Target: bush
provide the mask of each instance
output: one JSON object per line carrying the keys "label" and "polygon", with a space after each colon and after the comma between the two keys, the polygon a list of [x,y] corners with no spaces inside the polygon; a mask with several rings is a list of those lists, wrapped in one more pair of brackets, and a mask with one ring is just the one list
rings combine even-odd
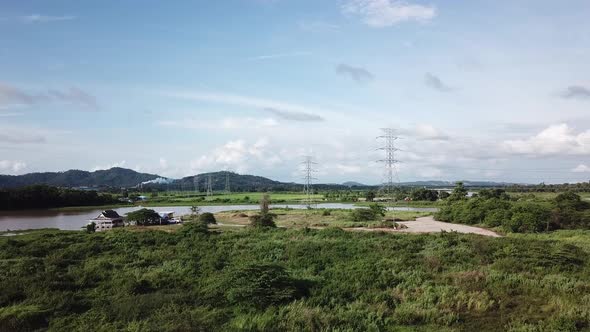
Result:
{"label": "bush", "polygon": [[203,223],[208,224],[216,224],[217,222],[215,217],[214,214],[207,212],[200,215],[198,220]]}
{"label": "bush", "polygon": [[322,212],[322,216],[331,216],[331,210],[327,209],[328,210],[325,210]]}
{"label": "bush", "polygon": [[208,232],[208,225],[206,222],[200,221],[199,219],[183,224],[182,228],[179,231],[179,233],[185,236],[192,236],[198,234],[207,234]]}
{"label": "bush", "polygon": [[548,207],[540,203],[528,202],[523,202],[516,205],[511,209],[512,216],[503,227],[508,231],[521,233],[528,232],[540,232],[548,230],[550,219],[550,211]]}
{"label": "bush", "polygon": [[223,284],[224,292],[228,301],[232,304],[236,304],[246,306],[253,306],[259,309],[265,308],[271,305],[275,305],[289,302],[301,296],[303,292],[298,289],[296,281],[290,277],[283,267],[273,264],[251,264],[236,269],[231,272],[228,279]]}
{"label": "bush", "polygon": [[484,224],[487,226],[492,227],[497,227],[502,225],[511,219],[512,215],[511,215],[510,211],[506,210],[496,209],[488,212],[484,220]]}
{"label": "bush", "polygon": [[94,233],[96,230],[96,224],[95,222],[91,222],[86,225],[86,232],[89,233]]}
{"label": "bush", "polygon": [[365,208],[353,209],[350,213],[350,217],[352,221],[357,222],[361,222],[378,220],[381,217],[385,216],[386,212],[386,208],[381,205],[377,204],[370,204],[369,208]]}
{"label": "bush", "polygon": [[276,218],[276,214],[266,213],[265,214],[261,214],[255,215],[249,217],[251,224],[252,227],[259,228],[275,228],[276,226],[274,219]]}

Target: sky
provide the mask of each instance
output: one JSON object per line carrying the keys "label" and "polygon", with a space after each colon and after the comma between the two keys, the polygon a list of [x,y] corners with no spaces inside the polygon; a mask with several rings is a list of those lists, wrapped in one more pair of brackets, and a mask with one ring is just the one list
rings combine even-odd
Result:
{"label": "sky", "polygon": [[0,1],[0,174],[18,175],[31,172],[106,169],[117,166],[174,178],[221,170],[268,177],[277,180],[302,182],[301,162],[309,154],[317,163],[316,182],[339,183],[350,180],[374,185],[383,181],[381,128],[394,128],[397,133],[397,179],[402,182],[421,180],[474,180],[528,183],[555,183],[589,181],[590,172],[590,2],[586,0],[551,1],[545,0],[491,1],[486,0],[408,1],[388,0],[244,0],[195,1],[115,0],[88,1],[70,0]]}

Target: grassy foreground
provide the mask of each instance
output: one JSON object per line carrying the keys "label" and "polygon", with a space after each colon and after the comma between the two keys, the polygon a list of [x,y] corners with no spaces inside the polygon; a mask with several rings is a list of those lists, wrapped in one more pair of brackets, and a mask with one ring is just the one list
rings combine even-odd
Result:
{"label": "grassy foreground", "polygon": [[247,228],[229,232],[207,232],[192,223],[173,233],[155,231],[135,232],[124,230],[92,234],[51,230],[33,231],[15,237],[0,237],[0,331],[50,330],[55,331],[278,331],[475,331],[567,331],[584,330],[590,328],[590,231],[562,231],[541,235],[511,235],[504,239],[449,233],[425,235],[354,233],[332,228],[322,230],[292,229],[255,230]]}

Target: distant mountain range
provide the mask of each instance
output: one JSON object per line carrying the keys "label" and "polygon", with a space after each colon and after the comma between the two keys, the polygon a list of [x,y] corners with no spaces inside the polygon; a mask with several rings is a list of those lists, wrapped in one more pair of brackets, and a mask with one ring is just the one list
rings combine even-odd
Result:
{"label": "distant mountain range", "polygon": [[71,170],[63,172],[55,172],[33,173],[18,176],[4,175],[0,175],[0,188],[20,187],[38,184],[43,184],[62,187],[132,187],[144,182],[157,179],[159,175],[140,173],[129,169],[121,168],[112,168],[108,170],[100,170],[92,172],[77,170]]}
{"label": "distant mountain range", "polygon": [[[231,172],[217,172],[201,174],[180,179],[172,179],[153,174],[141,173],[128,169],[119,167],[91,172],[78,170],[72,170],[61,172],[31,173],[17,176],[5,175],[0,175],[0,188],[7,188],[20,187],[38,184],[43,184],[61,187],[86,187],[99,189],[108,187],[125,188],[137,187],[179,190],[195,190],[206,191],[209,178],[211,178],[211,186],[214,191],[224,190],[229,179],[230,191],[295,191],[302,190],[302,184],[275,181],[264,177],[249,175],[243,175]],[[321,190],[325,189],[344,190],[351,188],[360,189],[369,189],[378,187],[350,181],[342,184],[317,184],[313,186]],[[448,181],[418,181],[399,183],[400,186],[417,187],[436,187],[441,188],[454,186],[454,182]],[[464,181],[465,186],[476,187],[493,187],[510,185],[510,183],[505,183],[474,181]]]}

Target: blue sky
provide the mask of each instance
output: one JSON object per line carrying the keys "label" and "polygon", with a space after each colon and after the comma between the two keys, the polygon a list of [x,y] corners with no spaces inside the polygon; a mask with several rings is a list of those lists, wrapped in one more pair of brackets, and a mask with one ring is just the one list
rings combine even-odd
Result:
{"label": "blue sky", "polygon": [[319,182],[359,181],[379,184],[383,173],[378,163],[379,127],[395,127],[400,135],[399,172],[400,181],[462,179],[525,182],[562,182],[587,181],[590,173],[590,20],[590,2],[583,0],[557,1],[493,1],[296,0],[158,1],[51,1],[2,1],[0,13],[0,173],[8,174],[75,169],[93,170],[118,166],[175,177],[225,169],[290,181],[300,181],[299,165],[304,155],[312,155],[318,163]]}

